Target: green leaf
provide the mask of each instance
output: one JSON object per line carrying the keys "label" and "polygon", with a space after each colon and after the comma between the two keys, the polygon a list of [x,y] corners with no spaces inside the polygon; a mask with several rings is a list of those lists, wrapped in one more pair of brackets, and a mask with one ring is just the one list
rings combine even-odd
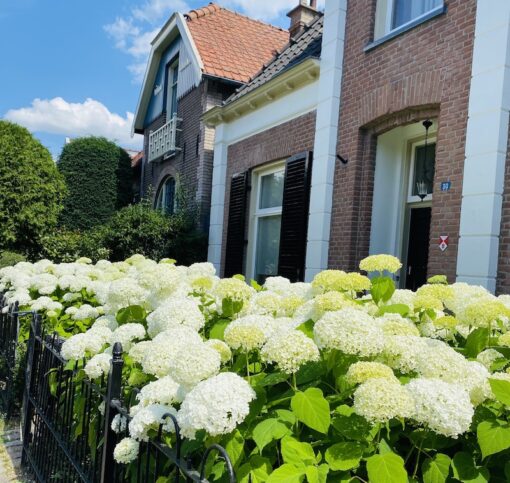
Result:
{"label": "green leaf", "polygon": [[250,457],[249,461],[241,466],[238,471],[236,476],[237,476],[239,483],[262,483],[266,481],[272,469],[269,459],[256,455]]}
{"label": "green leaf", "polygon": [[289,379],[289,375],[286,374],[281,372],[274,372],[264,377],[257,385],[260,387],[274,386],[275,385],[285,381]]}
{"label": "green leaf", "polygon": [[316,462],[316,458],[312,446],[308,443],[301,442],[293,438],[287,436],[282,439],[281,444],[281,451],[284,462],[298,466],[303,466],[314,465]]}
{"label": "green leaf", "polygon": [[143,385],[147,382],[149,378],[147,374],[145,374],[142,370],[135,367],[136,368],[132,368],[129,374],[128,383],[130,386],[139,387]]}
{"label": "green leaf", "polygon": [[510,406],[510,383],[509,381],[494,379],[489,379],[490,386],[494,395],[498,401],[507,406]]}
{"label": "green leaf", "polygon": [[394,313],[402,315],[404,318],[408,315],[410,310],[408,306],[404,304],[393,304],[391,305],[383,306],[378,309],[376,316],[380,316],[386,313]]}
{"label": "green leaf", "polygon": [[386,453],[384,454],[377,454],[372,456],[367,459],[367,470],[370,483],[408,483],[408,476],[404,464],[404,460],[399,456],[394,453]]}
{"label": "green leaf", "polygon": [[236,313],[240,312],[243,306],[243,301],[236,301],[229,298],[226,298],[222,300],[222,314],[227,317],[233,317]]}
{"label": "green leaf", "polygon": [[314,327],[314,323],[312,320],[308,320],[297,327],[296,329],[302,332],[307,336],[312,339],[314,339],[313,329]]}
{"label": "green leaf", "polygon": [[237,428],[228,438],[224,446],[224,447],[228,454],[234,468],[237,468],[244,458],[244,439],[240,431]]}
{"label": "green leaf", "polygon": [[357,415],[352,407],[346,405],[342,405],[336,408],[332,421],[332,425],[336,431],[337,431],[344,437],[348,439],[360,441],[366,440],[371,428],[371,426],[366,419],[361,416]]}
{"label": "green leaf", "polygon": [[478,328],[469,334],[466,340],[465,348],[466,350],[466,355],[469,357],[475,357],[482,351],[487,347],[489,334],[487,328]]}
{"label": "green leaf", "polygon": [[371,294],[374,301],[377,305],[381,302],[387,302],[392,296],[395,291],[395,284],[393,280],[389,277],[381,276],[383,277],[376,277],[371,280],[372,284],[371,290]]}
{"label": "green leaf", "polygon": [[251,287],[255,289],[258,293],[259,292],[261,291],[263,287],[257,282],[255,280],[251,279],[250,282]]}
{"label": "green leaf", "polygon": [[323,464],[319,466],[310,466],[306,467],[306,477],[308,483],[326,483],[329,470],[328,464]]}
{"label": "green leaf", "polygon": [[451,460],[448,456],[444,454],[438,453],[432,458],[428,458],[424,460],[422,467],[423,483],[445,483],[448,477],[450,469]]}
{"label": "green leaf", "polygon": [[284,409],[279,409],[275,411],[275,412],[280,420],[284,422],[289,423],[290,427],[296,423],[296,416],[291,411]]}
{"label": "green leaf", "polygon": [[271,473],[267,479],[267,483],[300,483],[303,481],[305,474],[305,469],[301,467],[297,467],[293,465],[288,464],[284,464]]}
{"label": "green leaf", "polygon": [[141,322],[145,319],[146,315],[146,311],[141,306],[137,305],[132,305],[121,309],[117,312],[116,319],[119,324],[124,324],[128,323]]}
{"label": "green leaf", "polygon": [[330,407],[328,401],[324,398],[321,390],[317,388],[310,388],[303,392],[298,392],[291,398],[291,408],[298,420],[302,422],[309,427],[323,434],[327,433],[331,422],[330,415]]}
{"label": "green leaf", "polygon": [[360,443],[354,442],[340,442],[329,447],[326,451],[325,458],[332,471],[346,471],[357,467],[358,466],[363,454],[363,447]]}
{"label": "green leaf", "polygon": [[476,466],[472,455],[466,452],[459,452],[455,454],[452,461],[453,475],[457,480],[466,483],[487,483],[489,480],[489,471],[485,468]]}
{"label": "green leaf", "polygon": [[225,328],[229,325],[230,321],[223,319],[219,319],[211,328],[209,334],[209,338],[212,339],[224,340],[224,334]]}
{"label": "green leaf", "polygon": [[479,445],[482,451],[482,457],[484,458],[490,455],[498,453],[506,449],[510,448],[510,423],[494,420],[492,421],[485,421],[480,423],[477,428],[477,436]]}
{"label": "green leaf", "polygon": [[274,440],[278,440],[291,433],[287,425],[275,418],[270,418],[260,422],[253,430],[252,437],[261,453],[265,446]]}

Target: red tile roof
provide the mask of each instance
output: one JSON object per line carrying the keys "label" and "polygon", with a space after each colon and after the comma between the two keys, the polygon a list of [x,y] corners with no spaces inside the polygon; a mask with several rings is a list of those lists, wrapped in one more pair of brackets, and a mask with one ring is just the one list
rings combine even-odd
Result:
{"label": "red tile roof", "polygon": [[250,18],[224,8],[211,2],[208,6],[190,11],[186,16],[187,24],[204,65],[204,74],[231,79],[236,81],[247,82],[280,50],[289,42],[289,32],[285,30]]}

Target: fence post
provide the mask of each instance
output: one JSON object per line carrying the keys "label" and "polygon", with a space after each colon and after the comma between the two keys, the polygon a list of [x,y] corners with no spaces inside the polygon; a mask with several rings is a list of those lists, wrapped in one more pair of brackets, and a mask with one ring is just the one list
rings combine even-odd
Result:
{"label": "fence post", "polygon": [[114,472],[115,464],[113,454],[117,439],[114,431],[112,430],[111,425],[116,412],[111,403],[120,401],[122,387],[121,383],[123,363],[122,354],[122,346],[118,341],[113,346],[112,358],[107,390],[105,406],[104,442],[101,469],[101,483],[110,483],[114,481]]}
{"label": "fence post", "polygon": [[33,312],[30,327],[30,333],[27,347],[25,375],[24,387],[23,406],[22,410],[23,418],[22,424],[23,428],[22,439],[23,446],[22,455],[22,466],[24,466],[28,463],[26,454],[28,443],[29,445],[32,430],[31,423],[33,409],[30,399],[30,395],[32,388],[32,383],[33,365],[34,363],[37,344],[36,338],[41,336],[42,330],[42,316]]}

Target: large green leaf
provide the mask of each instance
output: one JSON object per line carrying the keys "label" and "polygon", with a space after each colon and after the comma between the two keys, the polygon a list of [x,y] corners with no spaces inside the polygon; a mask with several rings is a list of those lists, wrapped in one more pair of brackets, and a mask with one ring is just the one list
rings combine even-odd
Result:
{"label": "large green leaf", "polygon": [[137,322],[141,322],[145,319],[146,315],[144,308],[138,305],[132,305],[125,308],[119,310],[116,315],[116,319],[119,324],[133,323]]}
{"label": "large green leaf", "polygon": [[487,347],[489,334],[487,328],[477,328],[469,334],[466,341],[465,348],[467,356],[471,357],[475,357],[483,350]]}
{"label": "large green leaf", "polygon": [[389,301],[395,291],[395,284],[393,280],[389,277],[381,276],[383,277],[376,277],[372,279],[371,294],[373,299],[376,304],[379,304],[379,302],[384,302]]}
{"label": "large green leaf", "polygon": [[484,421],[479,424],[477,428],[477,436],[479,445],[482,451],[482,457],[484,458],[490,455],[498,453],[506,449],[510,448],[510,425],[509,423],[497,420],[490,421]]}
{"label": "large green leaf", "polygon": [[336,409],[331,423],[335,430],[339,432],[344,438],[361,441],[365,441],[372,427],[370,424],[364,417],[357,415],[352,407],[346,405],[342,405],[336,408]]}
{"label": "large green leaf", "polygon": [[346,471],[357,467],[363,454],[363,447],[360,443],[354,442],[340,442],[329,447],[326,451],[325,458],[332,471]]}
{"label": "large green leaf", "polygon": [[241,466],[237,472],[237,476],[239,483],[262,483],[266,481],[272,470],[270,462],[267,458],[262,457],[258,455],[254,455],[250,457],[249,461]]}
{"label": "large green leaf", "polygon": [[306,477],[308,483],[326,483],[329,470],[328,464],[323,464],[319,466],[310,466],[306,467]]}
{"label": "large green leaf", "polygon": [[289,436],[282,438],[281,445],[281,451],[284,462],[298,466],[303,466],[314,465],[316,462],[316,458],[312,446],[308,443],[299,441]]}
{"label": "large green leaf", "polygon": [[395,313],[401,315],[405,317],[408,315],[410,310],[408,305],[402,304],[391,304],[393,305],[388,305],[380,307],[376,315],[380,316],[386,313]]}
{"label": "large green leaf", "polygon": [[488,379],[493,393],[497,400],[507,406],[510,406],[510,382],[508,381],[496,379]]}
{"label": "large green leaf", "polygon": [[408,483],[408,476],[404,464],[404,460],[399,456],[393,453],[386,453],[384,454],[377,454],[372,456],[367,459],[367,469],[370,483]]}
{"label": "large green leaf", "polygon": [[438,453],[434,457],[425,459],[422,466],[423,483],[445,483],[449,474],[451,462],[451,460],[448,456],[444,454]]}
{"label": "large green leaf", "polygon": [[244,439],[240,431],[237,428],[228,438],[224,446],[235,469],[241,463],[244,458]]}
{"label": "large green leaf", "polygon": [[253,429],[252,436],[260,452],[262,452],[265,446],[274,440],[278,440],[291,433],[288,426],[281,421],[275,418],[270,418],[261,422]]}
{"label": "large green leaf", "polygon": [[271,473],[267,479],[267,483],[301,483],[305,476],[305,471],[304,467],[297,467],[293,465],[289,464],[284,464]]}
{"label": "large green leaf", "polygon": [[314,323],[312,320],[308,320],[297,327],[296,330],[298,330],[302,332],[309,337],[309,338],[314,339],[313,329],[314,327]]}
{"label": "large green leaf", "polygon": [[213,339],[224,340],[224,334],[225,328],[229,325],[230,321],[223,319],[219,319],[211,328],[209,334],[209,338]]}
{"label": "large green leaf", "polygon": [[489,480],[489,471],[485,468],[476,466],[473,456],[469,453],[465,452],[457,452],[453,458],[452,462],[453,474],[454,478],[464,483],[487,483]]}
{"label": "large green leaf", "polygon": [[321,433],[326,434],[329,428],[331,420],[330,415],[330,407],[328,401],[324,398],[321,390],[317,388],[310,388],[303,392],[297,392],[293,397],[291,401],[291,408],[298,420],[302,422],[309,427]]}

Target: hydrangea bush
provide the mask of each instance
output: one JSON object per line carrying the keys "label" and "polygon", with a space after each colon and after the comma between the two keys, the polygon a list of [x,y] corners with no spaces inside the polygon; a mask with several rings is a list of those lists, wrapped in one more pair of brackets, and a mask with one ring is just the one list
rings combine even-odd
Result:
{"label": "hydrangea bush", "polygon": [[[130,434],[117,445],[115,457],[120,464],[135,464],[141,442],[154,437],[161,423],[166,443],[173,444],[175,425],[163,414],[174,414],[191,448],[216,442],[226,447],[240,482],[324,482],[370,481],[376,483],[471,481],[510,481],[510,295],[494,296],[483,288],[462,283],[448,284],[444,276],[436,276],[415,292],[397,289],[390,275],[402,268],[398,259],[387,255],[370,256],[360,263],[360,269],[371,276],[329,269],[317,275],[311,283],[292,283],[281,277],[268,278],[262,287],[239,276],[224,280],[217,277],[213,266],[205,262],[185,267],[166,259],[158,263],[138,255],[119,263],[81,259],[74,263],[54,264],[45,260],[32,264],[24,262],[0,270],[0,287],[8,300],[44,314],[46,323],[67,339],[61,353],[68,361],[83,361],[83,374],[96,381],[109,371],[113,344],[122,343],[124,363],[123,376],[126,389],[136,395],[129,422],[119,416],[113,422],[113,430]],[[224,481],[224,463],[211,464],[206,468],[210,481]]]}

